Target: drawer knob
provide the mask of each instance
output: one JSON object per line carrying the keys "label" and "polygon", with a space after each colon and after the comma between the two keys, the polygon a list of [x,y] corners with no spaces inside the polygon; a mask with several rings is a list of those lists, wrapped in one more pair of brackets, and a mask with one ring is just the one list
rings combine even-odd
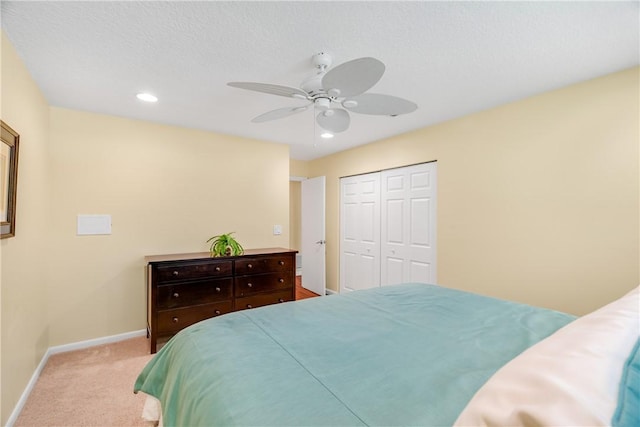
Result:
{"label": "drawer knob", "polygon": [[221,269],[218,265],[217,267],[216,265],[215,270],[217,272],[221,271]]}
{"label": "drawer knob", "polygon": [[175,292],[173,295],[174,298],[178,298],[180,296],[178,292]]}
{"label": "drawer knob", "polygon": [[173,317],[172,319],[173,323],[177,323],[179,322],[179,318],[177,317]]}
{"label": "drawer knob", "polygon": [[179,274],[180,273],[176,270],[175,270],[172,272],[173,276],[178,276]]}
{"label": "drawer knob", "polygon": [[281,265],[281,266],[285,264],[285,262],[281,260],[279,261],[279,265]]}
{"label": "drawer knob", "polygon": [[216,315],[220,315],[221,314],[220,310],[215,310],[214,313]]}
{"label": "drawer knob", "polygon": [[252,264],[248,264],[247,267],[248,269],[252,269],[253,268]]}
{"label": "drawer knob", "polygon": [[247,287],[250,288],[254,287],[253,286],[252,283],[247,283]]}
{"label": "drawer knob", "polygon": [[278,279],[279,283],[284,283],[284,279],[282,278],[280,278]]}
{"label": "drawer knob", "polygon": [[247,304],[247,306],[245,306],[249,309],[253,308],[251,304]]}
{"label": "drawer knob", "polygon": [[220,291],[221,293],[221,288],[217,287],[216,286],[215,291],[219,293]]}

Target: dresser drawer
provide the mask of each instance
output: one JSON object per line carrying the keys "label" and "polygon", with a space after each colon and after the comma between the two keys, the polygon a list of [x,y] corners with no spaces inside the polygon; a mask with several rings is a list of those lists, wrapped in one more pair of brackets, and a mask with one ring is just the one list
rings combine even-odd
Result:
{"label": "dresser drawer", "polygon": [[269,291],[289,289],[293,287],[292,279],[290,274],[284,274],[277,272],[275,273],[261,274],[257,275],[241,276],[235,278],[235,293],[236,297],[246,296],[257,293]]}
{"label": "dresser drawer", "polygon": [[287,291],[281,291],[255,295],[246,297],[236,298],[235,311],[254,308],[293,300],[293,293],[292,289]]}
{"label": "dresser drawer", "polygon": [[244,257],[235,261],[235,275],[244,275],[258,272],[262,273],[266,272],[289,271],[295,270],[295,257],[288,255],[275,255],[271,256],[250,258],[251,257]]}
{"label": "dresser drawer", "polygon": [[162,282],[209,277],[216,277],[231,276],[233,268],[233,261],[229,260],[221,260],[219,261],[210,261],[198,263],[174,265],[162,265],[157,267],[156,272],[158,282]]}
{"label": "dresser drawer", "polygon": [[169,333],[174,333],[186,327],[203,320],[223,314],[231,312],[233,309],[232,301],[221,302],[171,310],[164,310],[158,311],[158,334]]}
{"label": "dresser drawer", "polygon": [[229,278],[203,281],[196,281],[181,283],[166,284],[158,286],[157,306],[160,310],[165,309],[176,308],[188,306],[232,299],[233,291],[233,280],[230,276]]}

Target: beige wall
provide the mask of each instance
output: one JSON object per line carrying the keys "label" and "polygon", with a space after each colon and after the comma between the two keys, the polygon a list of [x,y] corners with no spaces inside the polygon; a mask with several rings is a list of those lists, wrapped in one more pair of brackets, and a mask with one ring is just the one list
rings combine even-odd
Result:
{"label": "beige wall", "polygon": [[496,108],[309,162],[310,176],[327,176],[327,287],[337,291],[339,283],[339,177],[434,160],[438,161],[437,261],[439,284],[580,314],[587,312],[615,298],[639,283],[639,116],[639,69],[635,68]]}
{"label": "beige wall", "polygon": [[[49,107],[3,33],[2,38],[2,118],[21,134],[16,237],[1,241],[0,325],[2,397],[0,420],[4,426],[47,347],[144,329],[145,322],[144,255],[208,250],[206,240],[215,234],[232,231],[246,248],[289,246],[289,146],[100,115]],[[113,234],[106,236],[76,236],[76,218],[78,214],[111,214]],[[283,235],[273,236],[274,224],[282,225]]]}
{"label": "beige wall", "polygon": [[308,177],[309,171],[309,162],[295,159],[290,159],[290,176],[295,177]]}
{"label": "beige wall", "polygon": [[300,251],[301,249],[301,181],[291,181],[290,184],[289,196],[290,210],[289,216],[290,220],[290,248]]}
{"label": "beige wall", "polygon": [[[63,109],[51,107],[51,171],[54,203],[52,210],[52,236],[56,249],[49,258],[51,268],[48,295],[50,318],[50,346],[120,333],[143,328],[145,318],[144,255],[208,250],[206,240],[213,235],[232,231],[245,248],[289,246],[289,159],[288,146]],[[76,236],[76,218],[78,214],[110,214],[112,218],[112,234],[107,236]],[[274,224],[282,225],[284,234],[273,236]]]}
{"label": "beige wall", "polygon": [[291,248],[300,251],[301,249],[301,183],[298,179],[307,177],[308,173],[308,162],[292,159],[290,159],[290,176],[294,179],[290,183],[290,216],[290,236]]}
{"label": "beige wall", "polygon": [[1,118],[20,135],[16,216],[16,233],[14,237],[0,240],[0,370],[1,376],[0,389],[0,422],[4,425],[48,346],[48,310],[46,290],[46,266],[52,247],[49,235],[48,218],[50,210],[49,161],[48,139],[49,131],[48,107],[44,98],[32,80],[4,33],[2,31],[1,64]]}

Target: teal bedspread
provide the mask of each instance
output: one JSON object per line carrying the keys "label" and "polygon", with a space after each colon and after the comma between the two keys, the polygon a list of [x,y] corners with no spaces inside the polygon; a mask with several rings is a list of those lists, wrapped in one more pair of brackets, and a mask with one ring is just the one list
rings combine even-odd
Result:
{"label": "teal bedspread", "polygon": [[431,285],[403,284],[340,295],[309,299],[232,313],[198,323],[180,332],[163,347],[139,375],[134,387],[161,400],[164,426],[350,426],[363,425],[450,426],[476,391],[498,368],[530,346],[574,319],[571,315]]}

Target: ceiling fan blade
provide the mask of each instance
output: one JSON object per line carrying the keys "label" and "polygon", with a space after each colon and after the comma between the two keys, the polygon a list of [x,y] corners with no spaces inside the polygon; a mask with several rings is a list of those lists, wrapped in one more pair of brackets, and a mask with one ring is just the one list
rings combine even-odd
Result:
{"label": "ceiling fan blade", "polygon": [[[416,104],[405,99],[393,96],[380,94],[365,93],[357,96],[351,97],[343,101],[342,105],[350,111],[357,113],[375,115],[382,115],[395,116],[410,113],[414,111],[418,108]],[[354,100],[358,104],[354,106],[350,105]]]}
{"label": "ceiling fan blade", "polygon": [[238,88],[244,89],[276,95],[301,99],[308,99],[308,94],[302,90],[294,87],[283,86],[279,85],[253,82],[229,82],[227,85]]}
{"label": "ceiling fan blade", "polygon": [[385,65],[380,61],[374,58],[369,57],[365,57],[346,62],[335,67],[329,70],[322,79],[322,86],[328,93],[331,90],[339,90],[338,96],[343,97],[349,97],[361,94],[375,85],[380,79],[384,73],[385,69]]}
{"label": "ceiling fan blade", "polygon": [[307,111],[308,105],[307,106],[295,107],[292,108],[290,107],[273,110],[258,116],[251,120],[252,122],[257,123],[283,118],[303,111]]}
{"label": "ceiling fan blade", "polygon": [[347,111],[342,109],[330,109],[325,111],[321,111],[316,117],[317,123],[324,129],[336,133],[342,132],[348,129],[350,122],[350,117]]}

